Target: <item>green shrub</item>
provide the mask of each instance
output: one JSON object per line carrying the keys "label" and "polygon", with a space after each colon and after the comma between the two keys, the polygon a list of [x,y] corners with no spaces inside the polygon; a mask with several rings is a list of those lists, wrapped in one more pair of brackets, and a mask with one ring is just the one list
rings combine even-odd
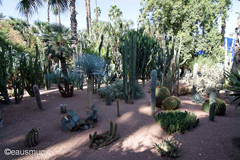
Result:
{"label": "green shrub", "polygon": [[165,138],[161,144],[157,144],[155,143],[154,147],[156,148],[159,154],[161,154],[161,156],[165,156],[173,158],[176,158],[180,156],[180,145],[178,141],[175,141],[172,137],[170,140],[166,139]]}
{"label": "green shrub", "polygon": [[155,116],[154,117],[156,121],[160,124],[162,129],[168,133],[171,134],[176,132],[185,133],[186,130],[190,130],[196,127],[199,123],[199,118],[198,120],[195,114],[190,114],[190,112],[184,111],[186,112],[174,111],[165,111],[167,112],[162,112]]}
{"label": "green shrub", "polygon": [[[215,110],[215,114],[218,115],[225,115],[226,109],[226,103],[220,99],[217,98],[216,101],[217,104]],[[203,103],[202,108],[203,111],[207,113],[209,113],[210,106],[209,105],[209,101],[205,101],[205,103]]]}
{"label": "green shrub", "polygon": [[162,103],[162,109],[165,110],[173,110],[177,108],[178,104],[178,103],[174,97],[167,97],[167,99],[166,97]]}
{"label": "green shrub", "polygon": [[[98,95],[102,98],[105,99],[106,97],[107,90],[111,91],[110,92],[111,100],[113,101],[117,99],[117,98],[120,99],[124,99],[123,85],[123,81],[122,81],[117,78],[116,78],[114,83],[112,85],[108,85],[108,90],[107,87],[100,88],[98,91]],[[135,84],[134,97],[136,99],[138,99],[144,97],[144,92],[142,88],[139,84]]]}

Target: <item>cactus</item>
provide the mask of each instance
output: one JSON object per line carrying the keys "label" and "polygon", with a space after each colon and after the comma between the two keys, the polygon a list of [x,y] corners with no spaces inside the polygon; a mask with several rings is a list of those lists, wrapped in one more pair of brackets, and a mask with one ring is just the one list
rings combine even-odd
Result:
{"label": "cactus", "polygon": [[34,85],[33,87],[33,91],[36,98],[37,104],[40,110],[44,110],[45,109],[42,104],[40,96],[39,89],[37,85]]}
{"label": "cactus", "polygon": [[[23,97],[24,89],[22,82],[20,79],[17,79],[18,80],[14,80],[13,86],[14,90],[15,103],[17,104],[21,101]],[[16,77],[18,78],[18,76]]]}
{"label": "cactus", "polygon": [[204,103],[205,99],[203,98],[201,94],[197,93],[191,97],[191,101],[198,104],[200,103]]}
{"label": "cactus", "polygon": [[67,113],[67,105],[65,104],[60,104],[60,110],[61,114],[63,114]]}
{"label": "cactus", "polygon": [[119,133],[118,135],[117,132],[117,124],[115,124],[114,128],[113,126],[112,120],[110,123],[110,130],[102,134],[97,134],[97,132],[93,132],[95,133],[92,135],[90,133],[89,137],[90,143],[90,148],[97,149],[101,148],[105,146],[109,145],[115,141],[117,141],[120,137]]}
{"label": "cactus", "polygon": [[177,100],[177,105],[176,109],[180,108],[181,102],[181,101],[178,97],[174,96],[171,97],[175,98],[176,102]]}
{"label": "cactus", "polygon": [[215,94],[214,92],[210,94],[209,99],[209,107],[210,105],[209,113],[209,119],[210,121],[214,121],[215,112],[216,104],[216,96],[217,98],[216,92]]}
{"label": "cactus", "polygon": [[28,132],[26,136],[25,142],[25,146],[30,148],[35,147],[38,143],[38,139],[39,133],[38,129],[34,128]]}
{"label": "cactus", "polygon": [[172,97],[168,97],[165,99],[164,100],[162,103],[162,109],[165,110],[173,110],[177,108],[178,104],[177,100],[175,99],[177,98]]}
{"label": "cactus", "polygon": [[119,106],[119,99],[117,99],[117,116],[120,117]]}
{"label": "cactus", "polygon": [[151,75],[151,114],[154,115],[156,103],[156,97],[155,93],[156,87],[157,73],[157,71],[156,70],[152,70]]}
{"label": "cactus", "polygon": [[155,93],[156,97],[156,106],[160,108],[164,99],[171,96],[169,91],[166,87],[162,86],[157,86],[156,89]]}
{"label": "cactus", "polygon": [[106,94],[106,104],[107,106],[111,105],[111,97],[109,89],[107,89]]}
{"label": "cactus", "polygon": [[[220,99],[216,98],[216,102],[215,113],[217,115],[225,115],[226,109],[226,103]],[[204,104],[203,102],[202,109],[203,111],[207,113],[209,113],[210,106],[209,105],[209,100],[206,100]]]}
{"label": "cactus", "polygon": [[123,68],[124,93],[126,103],[134,103],[134,92],[136,77],[136,41],[137,39],[135,34],[127,43],[126,41],[122,47]]}
{"label": "cactus", "polygon": [[90,110],[86,111],[87,117],[88,115],[87,120],[94,121],[94,122],[97,121],[98,115],[98,110],[95,105],[93,105]]}

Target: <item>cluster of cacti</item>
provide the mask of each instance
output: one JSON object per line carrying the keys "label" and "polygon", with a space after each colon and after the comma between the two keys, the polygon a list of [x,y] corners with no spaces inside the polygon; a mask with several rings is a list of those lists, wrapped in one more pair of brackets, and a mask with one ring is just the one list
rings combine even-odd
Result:
{"label": "cluster of cacti", "polygon": [[189,88],[185,86],[184,86],[180,88],[179,91],[178,95],[180,96],[184,95],[191,94],[191,92]]}
{"label": "cluster of cacti", "polygon": [[33,57],[30,55],[21,54],[20,67],[20,71],[21,75],[25,88],[30,96],[34,96],[33,87],[35,85],[36,85],[40,86],[42,77],[39,59],[39,54],[37,44],[36,46],[36,56],[33,60]]}
{"label": "cluster of cacti", "polygon": [[163,140],[162,143],[158,144],[155,143],[154,147],[157,149],[158,153],[160,153],[161,156],[166,156],[172,158],[176,158],[180,156],[180,145],[178,141],[175,141],[172,137],[170,140],[166,139]]}
{"label": "cluster of cacti", "polygon": [[38,129],[34,128],[28,132],[26,136],[25,142],[25,146],[30,148],[35,147],[38,143],[39,132]]}
{"label": "cluster of cacti", "polygon": [[[216,99],[215,114],[218,115],[225,115],[226,109],[226,103],[220,99],[216,98]],[[207,113],[209,113],[210,106],[209,101],[210,100],[206,100],[203,104],[202,106],[202,110]]]}
{"label": "cluster of cacti", "polygon": [[86,112],[87,116],[87,117],[86,121],[90,123],[92,122],[96,123],[97,122],[98,114],[98,110],[94,104],[89,111],[88,109]]}
{"label": "cluster of cacti", "polygon": [[120,138],[120,134],[117,134],[117,125],[116,123],[114,127],[112,122],[111,120],[110,125],[110,130],[102,134],[97,134],[97,132],[93,132],[95,133],[92,135],[90,133],[89,137],[90,143],[90,148],[98,149],[111,144],[112,143],[116,141]]}
{"label": "cluster of cacti", "polygon": [[200,93],[198,93],[194,94],[191,98],[191,101],[198,104],[201,104],[205,102],[205,100]]}
{"label": "cluster of cacti", "polygon": [[44,110],[45,108],[43,106],[41,101],[39,89],[37,85],[34,85],[33,87],[33,91],[36,98],[37,104],[40,110]]}
{"label": "cluster of cacti", "polygon": [[209,99],[209,107],[210,105],[209,114],[209,119],[210,121],[214,121],[215,113],[216,103],[216,99],[217,97],[216,92],[215,94],[214,92],[210,94]]}
{"label": "cluster of cacti", "polygon": [[67,110],[67,114],[64,118],[63,117],[61,122],[62,124],[62,130],[65,131],[70,131],[85,130],[90,129],[88,128],[93,127],[93,123],[94,125],[97,121],[97,115],[96,115],[97,110],[94,106],[94,109],[89,111],[87,111],[88,118],[84,119],[79,117],[75,112],[71,110]]}
{"label": "cluster of cacti", "polygon": [[126,40],[124,44],[122,47],[123,68],[123,83],[125,102],[128,103],[134,103],[134,92],[136,80],[136,56],[137,52],[136,48],[137,38],[135,34],[133,37],[131,37],[127,42]]}
{"label": "cluster of cacti", "polygon": [[21,79],[16,79],[18,80],[14,80],[13,86],[14,90],[15,103],[17,104],[22,100],[24,91],[24,87],[22,83]]}
{"label": "cluster of cacti", "polygon": [[176,132],[185,133],[186,130],[190,130],[196,127],[199,123],[199,118],[198,120],[195,114],[190,114],[190,112],[184,111],[186,112],[174,111],[165,111],[167,112],[162,112],[155,116],[154,117],[157,123],[158,122],[160,124],[162,129],[168,133],[171,134]]}
{"label": "cluster of cacti", "polygon": [[156,99],[156,107],[157,107],[161,108],[162,104],[162,102],[163,102],[165,98],[172,96],[171,95],[168,89],[169,88],[167,88],[163,86],[157,86],[155,91]]}
{"label": "cluster of cacti", "polygon": [[156,103],[156,97],[155,93],[156,87],[157,73],[157,71],[156,70],[152,70],[151,75],[151,114],[154,115]]}
{"label": "cluster of cacti", "polygon": [[60,85],[58,85],[59,91],[61,93],[62,97],[66,98],[67,97],[72,97],[74,92],[74,86],[70,86],[69,92],[68,92]]}
{"label": "cluster of cacti", "polygon": [[61,114],[63,114],[67,113],[67,104],[60,104],[60,110]]}
{"label": "cluster of cacti", "polygon": [[[166,86],[169,90],[172,95],[174,92],[178,93],[179,91],[179,79],[181,78],[180,75],[180,64],[179,60],[181,48],[182,38],[180,38],[180,45],[177,53],[175,50],[175,40],[173,36],[172,38],[172,46],[171,48],[167,46],[165,50],[164,46],[161,50],[163,52],[158,52],[157,63],[156,67],[158,72],[160,83],[161,81],[161,85]],[[174,91],[174,87],[175,89],[176,87],[176,91]],[[166,42],[164,43],[168,43],[170,42]],[[177,85],[176,83],[177,81]]]}

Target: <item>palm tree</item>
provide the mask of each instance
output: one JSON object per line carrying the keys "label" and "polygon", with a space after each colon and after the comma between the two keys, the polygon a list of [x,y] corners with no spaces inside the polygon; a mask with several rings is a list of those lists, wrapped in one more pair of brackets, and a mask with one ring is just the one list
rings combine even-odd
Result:
{"label": "palm tree", "polygon": [[95,12],[96,20],[98,23],[98,13],[97,0],[95,0]]}
{"label": "palm tree", "polygon": [[48,16],[48,21],[50,24],[50,15],[49,17],[50,8],[54,9],[52,8],[56,7],[58,8],[59,24],[59,25],[61,24],[61,20],[60,13],[62,13],[66,11],[67,9],[68,11],[68,8],[69,0],[43,0],[48,3],[48,10],[47,8]]}
{"label": "palm tree", "polygon": [[3,15],[3,13],[0,13],[0,20],[5,18],[6,16]]}
{"label": "palm tree", "polygon": [[86,14],[87,28],[89,36],[91,36],[91,13],[90,4],[90,0],[85,0]]}
{"label": "palm tree", "polygon": [[73,44],[72,48],[74,52],[75,53],[76,53],[76,49],[77,37],[77,26],[76,13],[75,6],[76,0],[70,0],[70,10],[71,14],[70,18],[71,24],[71,32],[72,40],[74,41]]}
{"label": "palm tree", "polygon": [[52,12],[55,16],[55,20],[57,24],[58,9],[55,5],[52,9]]}
{"label": "palm tree", "polygon": [[41,7],[42,5],[42,0],[20,0],[16,7],[18,11],[22,14],[26,16],[26,21],[29,25],[29,18],[34,12],[38,12],[38,7]]}
{"label": "palm tree", "polygon": [[78,60],[76,64],[80,72],[84,72],[87,76],[88,80],[87,81],[87,92],[88,106],[90,109],[93,105],[93,78],[97,76],[98,75],[102,75],[103,77],[105,63],[103,59],[100,57],[93,54],[83,54]]}
{"label": "palm tree", "polygon": [[0,0],[0,5],[2,5],[2,0]]}
{"label": "palm tree", "polygon": [[69,43],[70,41],[70,30],[62,25],[54,24],[50,24],[43,30],[42,41],[45,42],[45,52],[47,55],[49,57],[55,61],[57,62],[60,60],[62,68],[62,71],[64,78],[65,92],[66,96],[70,96],[71,94],[69,90],[69,83],[67,79],[69,79],[68,74],[66,60],[68,58],[71,56],[73,51],[72,50]]}

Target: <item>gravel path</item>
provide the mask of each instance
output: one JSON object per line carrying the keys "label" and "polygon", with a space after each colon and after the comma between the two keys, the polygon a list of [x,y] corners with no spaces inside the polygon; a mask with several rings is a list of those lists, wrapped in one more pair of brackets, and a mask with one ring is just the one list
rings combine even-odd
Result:
{"label": "gravel path", "polygon": [[[190,100],[190,95],[179,97],[182,101],[181,111],[189,111],[196,114],[200,120],[200,124],[195,129],[184,134],[175,134],[170,136],[165,133],[150,114],[150,93],[147,92],[149,83],[147,83],[145,90],[145,98],[135,101],[134,105],[126,104],[121,99],[120,104],[120,109],[121,117],[117,118],[116,102],[112,102],[112,106],[107,106],[101,100],[98,95],[94,95],[94,100],[96,105],[99,109],[99,121],[95,127],[86,131],[68,132],[62,132],[60,120],[64,115],[60,114],[59,104],[64,103],[68,104],[68,109],[74,110],[82,118],[86,117],[85,111],[87,110],[87,97],[86,89],[82,91],[75,90],[74,97],[70,98],[62,98],[56,88],[49,91],[41,90],[41,98],[46,110],[40,111],[37,106],[35,97],[24,96],[24,100],[19,105],[4,106],[0,106],[4,119],[4,128],[0,128],[0,160],[16,159],[43,160],[47,159],[52,160],[68,159],[85,160],[150,160],[169,159],[164,157],[160,157],[153,147],[153,143],[160,143],[163,138],[167,138],[173,137],[182,143],[181,148],[182,154],[179,160],[221,160],[240,159],[240,151],[233,145],[232,140],[235,137],[240,137],[240,107],[236,112],[234,105],[227,105],[226,116],[219,116],[215,117],[215,122],[210,122],[206,113],[201,110],[201,105],[193,104]],[[89,141],[88,136],[96,131],[102,133],[109,129],[109,122],[118,123],[118,132],[122,136],[118,141],[111,145],[99,150],[95,150],[89,149]],[[40,129],[39,134],[39,139],[40,143],[33,149],[38,150],[44,150],[44,154],[38,154],[25,156],[7,155],[4,154],[4,149],[9,148],[13,150],[24,150],[29,149],[24,146],[25,134],[33,127]]]}

